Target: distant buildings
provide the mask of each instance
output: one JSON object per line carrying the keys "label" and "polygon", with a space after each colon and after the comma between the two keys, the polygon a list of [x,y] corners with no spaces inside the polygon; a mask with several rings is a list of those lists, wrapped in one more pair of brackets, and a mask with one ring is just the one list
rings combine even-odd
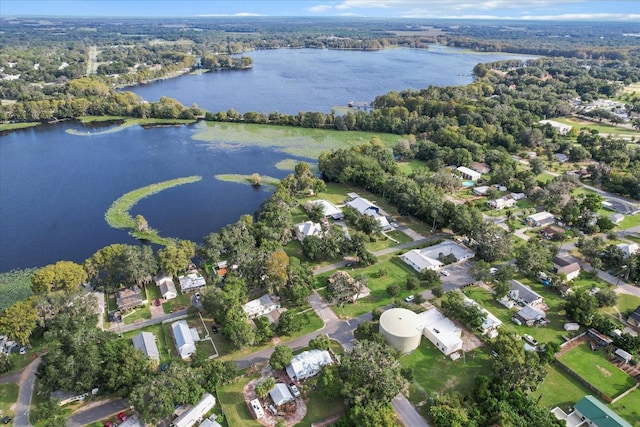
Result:
{"label": "distant buildings", "polygon": [[572,126],[561,123],[556,121],[550,120],[540,120],[538,123],[542,125],[548,125],[557,130],[560,135],[566,135],[571,131],[572,127]]}
{"label": "distant buildings", "polygon": [[626,258],[638,252],[639,250],[639,245],[635,243],[620,243],[616,245],[624,254]]}
{"label": "distant buildings", "polygon": [[455,169],[461,174],[462,178],[467,180],[474,181],[478,181],[481,177],[481,173],[471,169],[464,166],[461,166]]}
{"label": "distant buildings", "polygon": [[548,212],[543,211],[530,215],[526,217],[526,222],[529,226],[534,227],[541,227],[553,224],[555,221],[554,215]]}
{"label": "distant buildings", "polygon": [[444,266],[441,257],[452,255],[456,258],[456,262],[460,262],[474,257],[475,253],[466,247],[455,242],[448,240],[435,245],[421,249],[411,250],[400,256],[403,261],[419,272],[426,270],[438,270]]}
{"label": "distant buildings", "polygon": [[310,207],[314,205],[321,205],[323,208],[323,214],[325,218],[331,218],[335,220],[340,220],[344,219],[344,215],[341,210],[332,203],[322,199],[314,200],[307,202],[307,207]]}

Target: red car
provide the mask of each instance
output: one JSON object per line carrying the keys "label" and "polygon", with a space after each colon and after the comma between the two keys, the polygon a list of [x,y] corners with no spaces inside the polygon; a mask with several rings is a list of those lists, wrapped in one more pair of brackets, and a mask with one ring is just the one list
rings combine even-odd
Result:
{"label": "red car", "polygon": [[117,415],[118,417],[122,422],[128,419],[128,416],[123,412],[121,412]]}
{"label": "red car", "polygon": [[155,306],[160,306],[161,304],[161,303],[160,299],[156,299],[155,302]]}
{"label": "red car", "polygon": [[112,427],[115,425],[110,421],[105,421],[103,424],[104,427]]}

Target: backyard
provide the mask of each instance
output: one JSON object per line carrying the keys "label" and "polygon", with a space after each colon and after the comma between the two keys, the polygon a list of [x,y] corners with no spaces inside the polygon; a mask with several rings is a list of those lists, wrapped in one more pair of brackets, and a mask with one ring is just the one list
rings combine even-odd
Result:
{"label": "backyard", "polygon": [[610,397],[615,397],[635,385],[636,381],[630,376],[609,361],[604,349],[599,349],[592,351],[588,343],[584,343],[571,350],[561,356],[559,360],[603,393]]}
{"label": "backyard", "polygon": [[156,324],[137,330],[123,333],[122,338],[130,342],[133,338],[141,332],[148,332],[153,333],[156,338],[156,343],[160,356],[160,364],[170,362],[169,349],[174,349],[174,346],[171,335],[164,329],[162,324]]}
{"label": "backyard", "polygon": [[12,407],[16,402],[17,400],[19,388],[17,384],[13,383],[5,383],[0,385],[0,418],[6,416],[14,417],[14,411]]}

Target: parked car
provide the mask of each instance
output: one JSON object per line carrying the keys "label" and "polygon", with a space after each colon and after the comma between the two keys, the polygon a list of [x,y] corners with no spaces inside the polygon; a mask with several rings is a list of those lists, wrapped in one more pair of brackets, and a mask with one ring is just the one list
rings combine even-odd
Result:
{"label": "parked car", "polygon": [[449,276],[450,274],[451,273],[447,270],[443,270],[439,273],[441,273],[441,275],[445,276]]}
{"label": "parked car", "polygon": [[7,416],[4,416],[1,421],[2,421],[3,424],[7,424],[12,421],[11,417]]}
{"label": "parked car", "polygon": [[201,295],[198,291],[196,294],[195,292],[195,297],[198,302],[201,298]]}
{"label": "parked car", "polygon": [[161,304],[161,303],[160,299],[156,299],[154,303],[156,307],[157,306],[160,306]]}
{"label": "parked car", "polygon": [[213,334],[217,334],[219,331],[217,325],[213,324],[212,323],[211,329]]}
{"label": "parked car", "polygon": [[290,383],[289,386],[294,397],[300,397],[300,392],[296,385],[294,383]]}
{"label": "parked car", "polygon": [[27,347],[21,347],[19,351],[19,354],[22,355],[26,354],[27,350]]}
{"label": "parked car", "polygon": [[408,303],[410,303],[414,301],[415,297],[415,295],[410,295],[404,299]]}
{"label": "parked car", "polygon": [[537,346],[538,344],[537,340],[530,335],[526,334],[524,334],[523,337],[525,341],[534,346]]}
{"label": "parked car", "polygon": [[522,322],[516,317],[512,317],[511,319],[514,323],[518,325],[522,325]]}
{"label": "parked car", "polygon": [[103,424],[104,427],[113,427],[114,425],[114,423],[110,421],[105,421]]}
{"label": "parked car", "polygon": [[117,416],[122,422],[127,420],[130,417],[123,412],[119,412]]}

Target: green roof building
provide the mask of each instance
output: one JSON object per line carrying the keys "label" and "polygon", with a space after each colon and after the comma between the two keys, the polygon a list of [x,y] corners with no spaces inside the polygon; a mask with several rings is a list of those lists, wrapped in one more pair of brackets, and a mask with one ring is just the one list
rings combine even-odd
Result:
{"label": "green roof building", "polygon": [[632,427],[631,424],[626,421],[592,395],[588,395],[575,404],[575,411],[589,426],[606,427]]}

